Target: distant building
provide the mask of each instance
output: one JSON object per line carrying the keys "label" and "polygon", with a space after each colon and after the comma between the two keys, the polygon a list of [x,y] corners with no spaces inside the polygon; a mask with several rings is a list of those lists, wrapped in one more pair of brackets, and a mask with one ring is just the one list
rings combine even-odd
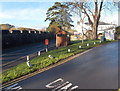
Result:
{"label": "distant building", "polygon": [[[99,22],[99,25],[98,25],[98,35],[101,34],[105,35],[105,37],[106,39],[111,39],[111,40],[114,40],[114,35],[115,35],[115,27],[117,26],[115,24],[112,24],[112,23]],[[74,30],[77,30],[77,32],[82,34],[82,28],[85,34],[88,30],[92,30],[90,26],[88,23],[85,23],[82,25],[82,23],[78,22],[77,25],[74,27]],[[83,26],[83,27],[82,27]]]}
{"label": "distant building", "polygon": [[77,25],[74,27],[75,28],[73,29],[78,31],[74,33],[78,34],[76,33],[81,34],[82,34],[82,28],[85,34],[86,33],[88,29],[89,31],[91,29],[89,25],[85,24],[80,23],[82,22],[77,22]]}

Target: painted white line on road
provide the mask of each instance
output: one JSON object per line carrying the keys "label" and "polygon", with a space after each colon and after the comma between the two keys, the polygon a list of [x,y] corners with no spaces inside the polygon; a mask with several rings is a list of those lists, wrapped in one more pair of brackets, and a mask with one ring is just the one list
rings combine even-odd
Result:
{"label": "painted white line on road", "polygon": [[18,87],[11,88],[12,90],[19,89],[19,90],[23,88],[20,86],[16,86]]}
{"label": "painted white line on road", "polygon": [[58,79],[46,85],[46,88],[51,88],[52,90],[53,91],[71,91],[78,88],[80,86],[74,86],[72,87],[73,84],[68,81],[65,81],[61,78]]}
{"label": "painted white line on road", "polygon": [[[64,82],[64,80],[60,78],[46,85],[47,88],[54,88],[58,86],[62,83]],[[59,82],[59,84],[55,85],[52,86],[52,84],[58,83],[56,82]]]}
{"label": "painted white line on road", "polygon": [[65,86],[58,90],[59,91],[61,91],[66,90],[72,86],[72,83],[69,83],[69,84]]}
{"label": "painted white line on road", "polygon": [[71,91],[78,88],[80,86],[75,86],[73,87],[69,90],[67,91]]}
{"label": "painted white line on road", "polygon": [[15,84],[8,87],[6,88],[8,89],[12,89],[10,88],[14,87],[18,85],[18,83]]}
{"label": "painted white line on road", "polygon": [[86,53],[98,47],[103,46],[101,45],[96,47],[95,47],[91,49],[85,51],[79,54],[73,56],[63,61],[62,61],[58,64],[51,66],[50,67],[45,69],[46,70],[43,70],[29,74],[28,76],[24,76],[16,80],[11,81],[6,83],[7,84],[4,84],[2,88],[4,88],[18,82],[26,79],[29,77],[31,77],[39,73],[41,73],[52,68],[62,64],[77,57]]}
{"label": "painted white line on road", "polygon": [[54,89],[51,91],[55,91],[60,88],[64,86],[69,83],[68,81],[66,82]]}
{"label": "painted white line on road", "polygon": [[17,83],[15,84],[10,86],[5,89],[8,90],[17,90],[17,91],[23,88],[17,84],[19,83]]}

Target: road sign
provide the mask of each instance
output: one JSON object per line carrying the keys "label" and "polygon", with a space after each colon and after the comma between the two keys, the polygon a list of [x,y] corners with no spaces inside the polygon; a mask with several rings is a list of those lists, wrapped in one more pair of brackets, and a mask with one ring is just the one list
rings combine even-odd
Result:
{"label": "road sign", "polygon": [[48,45],[49,44],[49,40],[47,39],[45,39],[45,45]]}

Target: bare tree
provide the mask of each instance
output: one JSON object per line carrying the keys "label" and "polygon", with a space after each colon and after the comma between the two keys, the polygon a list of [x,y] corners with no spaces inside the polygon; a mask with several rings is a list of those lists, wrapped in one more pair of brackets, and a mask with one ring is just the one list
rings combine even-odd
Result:
{"label": "bare tree", "polygon": [[104,4],[105,0],[92,0],[89,2],[86,0],[81,1],[79,0],[74,0],[71,2],[69,2],[69,6],[71,7],[71,11],[76,12],[76,15],[77,13],[80,17],[82,13],[80,12],[84,12],[84,13],[86,16],[88,21],[93,33],[93,39],[97,39],[97,32],[98,26],[100,19],[102,10],[108,8],[107,9],[111,8],[107,6],[106,8],[106,4]]}
{"label": "bare tree", "polygon": [[83,17],[81,15],[81,20],[82,26],[81,24],[82,28],[82,45],[84,42],[84,36],[85,34],[83,30],[83,27],[85,16],[84,14]]}
{"label": "bare tree", "polygon": [[76,2],[67,2],[66,5],[67,3],[69,7],[70,6],[71,11],[69,11],[77,15],[81,24],[82,30],[82,45],[84,42],[84,38],[85,34],[83,30],[83,26],[85,17],[85,15],[82,10],[80,6],[79,7],[80,4],[79,3],[75,1]]}

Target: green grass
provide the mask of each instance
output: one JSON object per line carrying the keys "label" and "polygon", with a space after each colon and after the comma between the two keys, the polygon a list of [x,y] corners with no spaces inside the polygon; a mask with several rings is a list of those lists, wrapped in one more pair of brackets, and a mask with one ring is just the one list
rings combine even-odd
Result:
{"label": "green grass", "polygon": [[[32,63],[32,67],[29,68],[26,63],[27,62],[25,62],[14,67],[2,73],[2,82],[0,83],[4,83],[14,79],[30,73],[36,71],[36,70],[44,68],[53,64],[54,64],[62,59],[64,59],[71,56],[86,50],[93,47],[98,46],[98,45],[110,42],[112,41],[108,41],[100,43],[99,40],[93,40],[89,41],[85,41],[84,45],[83,43],[82,45],[81,41],[75,41],[71,43],[72,44],[66,47],[63,47],[58,49],[52,50],[46,53],[42,54],[42,55],[35,58],[31,60],[30,61],[31,65]],[[51,59],[47,56],[50,55],[52,55],[54,57],[56,58]],[[88,48],[86,45],[88,42],[90,45]],[[66,50],[70,49],[72,51],[68,53],[68,51]],[[78,46],[81,45],[82,47],[80,50]],[[96,42],[96,44],[95,45],[92,43]]]}

